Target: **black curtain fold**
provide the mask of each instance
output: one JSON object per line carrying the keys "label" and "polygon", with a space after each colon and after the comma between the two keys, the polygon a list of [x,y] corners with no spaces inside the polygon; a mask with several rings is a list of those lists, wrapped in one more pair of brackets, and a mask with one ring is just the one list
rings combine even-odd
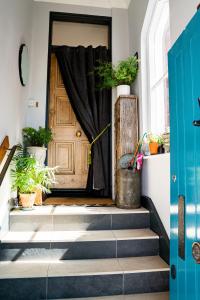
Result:
{"label": "black curtain fold", "polygon": [[[76,116],[90,143],[111,121],[111,91],[107,90],[98,90],[96,87],[98,83],[98,78],[95,73],[95,68],[99,63],[99,61],[105,62],[110,60],[109,50],[105,47],[101,46],[94,48],[90,46],[86,48],[82,46],[77,47],[59,46],[61,47],[56,47],[55,52],[58,62],[63,80],[65,88]],[[87,187],[88,191],[96,193],[99,196],[109,197],[111,193],[111,183],[110,168],[111,164],[110,159],[110,135],[108,131],[92,146],[92,164],[89,169],[88,180]]]}

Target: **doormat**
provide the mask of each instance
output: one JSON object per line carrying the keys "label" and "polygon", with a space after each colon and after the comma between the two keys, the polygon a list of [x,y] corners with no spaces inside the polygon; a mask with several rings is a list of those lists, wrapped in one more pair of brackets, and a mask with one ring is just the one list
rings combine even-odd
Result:
{"label": "doormat", "polygon": [[43,203],[43,205],[52,205],[56,206],[57,205],[76,206],[99,207],[110,207],[115,206],[114,201],[113,203],[112,199],[104,198],[81,198],[63,197],[49,197],[51,198],[47,198]]}

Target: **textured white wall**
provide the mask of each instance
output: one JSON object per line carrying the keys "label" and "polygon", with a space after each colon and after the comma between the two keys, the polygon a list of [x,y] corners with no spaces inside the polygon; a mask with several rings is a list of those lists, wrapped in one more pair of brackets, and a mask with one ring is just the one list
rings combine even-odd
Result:
{"label": "textured white wall", "polygon": [[195,13],[197,9],[197,6],[200,2],[199,0],[169,0],[170,6],[170,16],[171,34],[171,38],[172,44],[173,44],[184,29],[185,28],[187,24]]}
{"label": "textured white wall", "polygon": [[[19,79],[18,62],[18,58],[19,48],[22,43],[26,43],[30,52],[31,28],[31,20],[32,0],[1,0],[0,5],[0,81],[0,144],[5,135],[9,136],[11,146],[17,143],[21,140],[21,130],[24,125],[25,117],[25,104],[28,92],[28,87],[22,87]],[[8,201],[11,197],[11,188],[10,173],[8,171],[0,188],[0,236],[8,230],[9,222],[9,203]],[[6,157],[0,167],[0,172],[5,162]]]}
{"label": "textured white wall", "polygon": [[170,217],[169,219],[170,211],[170,179],[169,181],[170,175],[170,154],[163,154],[161,155],[151,156],[144,159],[144,164],[142,174],[142,194],[147,196],[151,198],[155,206],[165,228],[169,236],[170,230]]}
{"label": "textured white wall", "polygon": [[24,124],[25,116],[25,102],[27,95],[28,87],[22,87],[19,80],[18,63],[18,56],[19,48],[21,43],[26,43],[30,51],[31,23],[31,16],[32,0],[1,0],[0,5],[0,80],[0,143],[5,135],[9,135],[12,144],[13,144],[19,141],[21,137],[21,129]]}

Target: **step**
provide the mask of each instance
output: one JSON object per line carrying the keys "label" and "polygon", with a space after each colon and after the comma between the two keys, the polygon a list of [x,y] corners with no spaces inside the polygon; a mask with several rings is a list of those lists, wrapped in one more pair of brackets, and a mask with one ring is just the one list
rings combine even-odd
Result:
{"label": "step", "polygon": [[71,231],[27,232],[10,232],[1,240],[0,247],[0,261],[6,261],[47,260],[51,259],[56,260],[81,259],[107,258],[141,256],[151,256],[159,254],[159,237],[154,232],[149,229],[131,229],[127,230],[82,231]]}
{"label": "step", "polygon": [[12,300],[15,299],[25,300],[30,299],[49,299],[78,298],[117,295],[128,294],[133,294],[163,292],[167,291],[169,287],[169,266],[158,256],[148,257],[121,258],[103,259],[80,260],[53,262],[52,260],[49,262],[3,262],[0,263],[0,299]]}
{"label": "step", "polygon": [[[169,294],[168,292],[164,292],[162,293],[147,293],[143,294],[127,295],[110,296],[100,297],[78,298],[73,298],[73,299],[74,300],[169,300]],[[66,300],[66,299],[56,299],[59,300]],[[67,300],[72,300],[72,297],[71,299],[69,299]]]}
{"label": "step", "polygon": [[66,231],[79,230],[77,231],[86,230],[101,230],[134,229],[149,228],[150,222],[149,211],[144,208],[134,209],[135,210],[121,209],[114,207],[90,207],[52,206],[44,206],[38,207],[31,211],[25,211],[17,209],[10,212],[10,231]]}

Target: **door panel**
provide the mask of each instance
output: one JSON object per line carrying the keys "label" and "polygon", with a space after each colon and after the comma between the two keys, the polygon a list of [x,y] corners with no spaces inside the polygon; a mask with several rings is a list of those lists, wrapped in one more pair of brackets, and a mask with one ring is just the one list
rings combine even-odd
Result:
{"label": "door panel", "polygon": [[88,160],[89,142],[76,118],[65,90],[56,57],[52,53],[51,62],[50,94],[49,107],[49,126],[52,130],[53,134],[53,141],[49,144],[48,151],[48,166],[59,166],[56,176],[56,182],[55,188],[74,189],[84,189],[86,188],[88,173]]}
{"label": "door panel", "polygon": [[[200,166],[200,127],[193,126],[193,120],[200,120],[200,110],[198,102],[200,95],[200,56],[199,52],[200,48],[200,12],[198,12],[170,51],[169,58],[170,105],[171,141],[171,236],[170,259],[171,265],[176,265],[176,279],[171,279],[170,292],[172,300],[195,300],[199,299],[200,289],[200,265],[197,265],[192,256],[192,244],[196,241],[200,241]],[[180,195],[185,196],[185,258],[179,257],[178,244],[178,240],[181,233],[178,226],[178,200]]]}

